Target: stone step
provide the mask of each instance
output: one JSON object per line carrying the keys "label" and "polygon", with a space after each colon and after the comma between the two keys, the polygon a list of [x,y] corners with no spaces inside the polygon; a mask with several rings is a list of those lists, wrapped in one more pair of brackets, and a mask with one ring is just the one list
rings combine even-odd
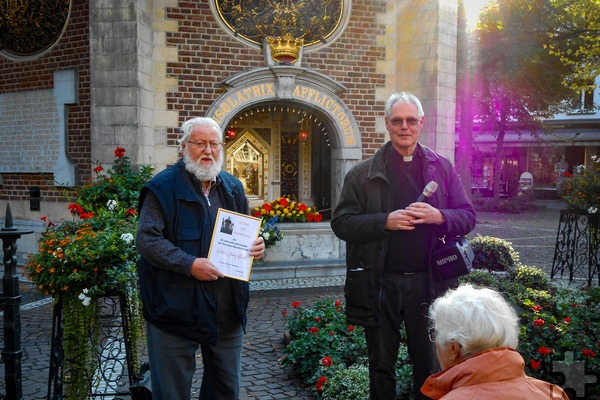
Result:
{"label": "stone step", "polygon": [[345,259],[327,259],[325,260],[301,260],[279,261],[265,261],[261,263],[254,263],[252,267],[250,281],[278,279],[302,278],[341,276],[346,274]]}

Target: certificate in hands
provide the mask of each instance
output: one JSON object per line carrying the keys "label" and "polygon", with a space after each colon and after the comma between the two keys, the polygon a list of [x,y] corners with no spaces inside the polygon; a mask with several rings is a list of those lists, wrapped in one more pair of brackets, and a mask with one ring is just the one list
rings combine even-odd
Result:
{"label": "certificate in hands", "polygon": [[262,219],[234,212],[219,208],[208,255],[208,258],[225,276],[245,281],[249,281],[253,258],[249,254],[249,250],[253,243],[258,237]]}

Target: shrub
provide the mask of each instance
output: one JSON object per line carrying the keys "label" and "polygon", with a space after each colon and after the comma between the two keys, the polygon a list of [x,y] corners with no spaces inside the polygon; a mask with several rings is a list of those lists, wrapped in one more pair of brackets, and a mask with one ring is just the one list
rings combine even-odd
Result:
{"label": "shrub", "polygon": [[516,265],[519,259],[518,253],[515,251],[510,242],[494,237],[478,235],[469,241],[474,252],[473,268],[491,271],[508,271]]}
{"label": "shrub", "polygon": [[577,167],[575,174],[565,173],[566,176],[562,179],[558,186],[558,192],[562,199],[573,209],[595,214],[600,206],[600,157],[596,156],[592,156],[590,165],[586,167],[582,165]]}
{"label": "shrub", "polygon": [[322,391],[321,398],[329,400],[340,399],[369,400],[369,376],[368,367],[363,364],[356,364],[346,368],[336,368],[322,386]]}

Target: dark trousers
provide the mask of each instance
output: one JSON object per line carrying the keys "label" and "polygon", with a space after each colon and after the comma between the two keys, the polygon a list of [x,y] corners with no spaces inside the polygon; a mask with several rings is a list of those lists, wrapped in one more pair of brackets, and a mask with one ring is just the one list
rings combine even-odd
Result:
{"label": "dark trousers", "polygon": [[427,273],[416,273],[414,274],[385,274],[383,281],[383,298],[384,309],[382,313],[382,319],[377,327],[369,327],[365,328],[369,359],[370,395],[370,400],[393,400],[397,399],[396,388],[396,373],[395,369],[401,337],[401,323],[405,324],[409,356],[413,363],[413,391],[414,399],[429,399],[420,393],[420,389],[426,378],[440,370],[434,343],[430,342],[428,335],[429,321],[427,315],[430,299],[428,293],[429,283]]}
{"label": "dark trousers", "polygon": [[219,324],[219,337],[216,345],[202,345],[197,342],[168,334],[147,322],[147,338],[153,400],[190,400],[193,376],[196,370],[196,359],[195,354],[198,348],[201,348],[203,367],[203,375],[199,399],[206,400],[237,400],[239,395],[241,376],[241,355],[243,332],[240,321],[236,319],[224,324]]}

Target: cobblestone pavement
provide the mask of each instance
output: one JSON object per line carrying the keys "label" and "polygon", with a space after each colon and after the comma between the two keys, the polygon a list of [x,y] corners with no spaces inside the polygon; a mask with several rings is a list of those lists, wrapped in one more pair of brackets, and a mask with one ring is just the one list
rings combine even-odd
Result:
{"label": "cobblestone pavement", "polygon": [[[309,392],[296,381],[290,371],[283,368],[279,362],[282,355],[284,326],[282,314],[283,309],[290,308],[293,301],[299,301],[304,305],[308,305],[319,299],[328,298],[343,300],[343,277],[337,277],[257,281],[251,283],[251,301],[249,309],[249,321],[244,341],[242,362],[243,368],[241,400],[254,399],[312,399]],[[521,261],[527,265],[534,265],[550,271],[559,219],[560,202],[545,202],[546,208],[536,212],[514,215],[510,214],[478,213],[478,224],[471,237],[477,234],[493,236],[508,240],[519,253]],[[45,399],[47,395],[52,305],[48,298],[22,305],[21,312],[22,342],[23,400]],[[0,394],[5,393],[3,368],[0,368]],[[198,393],[200,370],[193,385],[193,391]]]}

